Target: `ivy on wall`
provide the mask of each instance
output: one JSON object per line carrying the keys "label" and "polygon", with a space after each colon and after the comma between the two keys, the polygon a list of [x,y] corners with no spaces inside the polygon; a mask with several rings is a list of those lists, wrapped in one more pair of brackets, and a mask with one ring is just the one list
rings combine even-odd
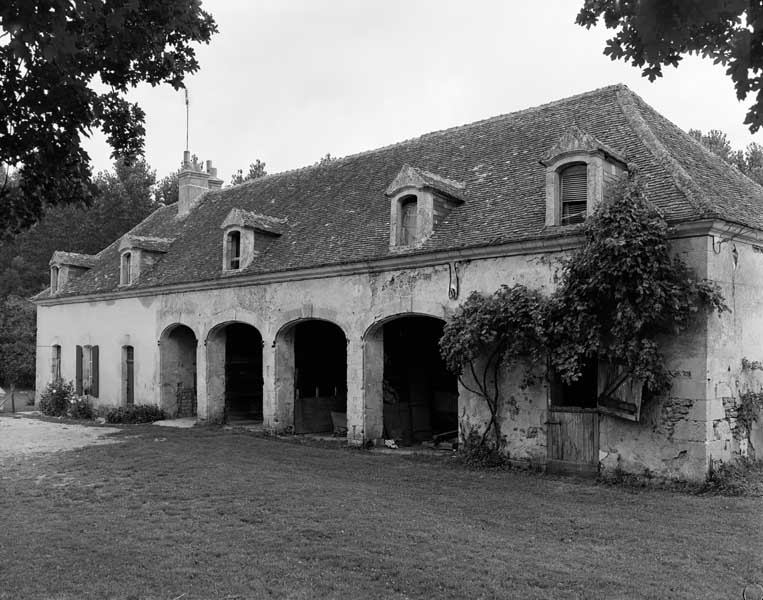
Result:
{"label": "ivy on wall", "polygon": [[629,176],[622,179],[614,193],[600,204],[582,227],[585,242],[563,262],[559,288],[548,298],[523,286],[503,287],[492,295],[472,294],[446,325],[440,344],[442,355],[450,370],[458,375],[462,385],[486,401],[491,417],[481,441],[484,445],[491,427],[495,435],[495,448],[500,448],[500,408],[499,371],[525,358],[547,357],[550,366],[565,383],[577,382],[589,361],[602,360],[618,368],[610,370],[615,379],[606,383],[603,394],[611,393],[629,377],[642,382],[647,391],[660,394],[669,388],[671,379],[657,341],[668,335],[678,335],[687,330],[700,314],[707,311],[723,312],[729,310],[717,284],[698,278],[679,256],[671,257],[669,239],[670,229],[663,215],[645,196],[637,177]]}

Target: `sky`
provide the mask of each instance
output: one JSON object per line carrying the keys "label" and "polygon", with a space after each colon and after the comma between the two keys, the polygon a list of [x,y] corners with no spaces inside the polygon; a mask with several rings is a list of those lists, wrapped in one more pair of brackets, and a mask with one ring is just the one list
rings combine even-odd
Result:
{"label": "sky", "polygon": [[[226,184],[234,172],[260,159],[270,174],[313,164],[328,153],[338,158],[429,133],[542,104],[615,83],[623,83],[681,128],[725,131],[736,150],[754,141],[763,144],[763,133],[751,134],[743,123],[749,102],[738,102],[732,85],[722,66],[697,57],[686,57],[677,68],[666,68],[663,77],[652,84],[640,75],[640,69],[602,55],[606,40],[613,33],[602,25],[590,31],[573,23],[583,0],[271,0],[203,0],[203,8],[215,17],[219,30],[209,44],[196,47],[201,70],[186,79],[190,102],[189,150],[203,160],[211,159]],[[167,86],[140,86],[128,95],[146,111],[145,157],[160,179],[179,168],[187,136],[184,94]],[[95,134],[85,143],[95,172],[111,168],[110,150],[101,134]]]}

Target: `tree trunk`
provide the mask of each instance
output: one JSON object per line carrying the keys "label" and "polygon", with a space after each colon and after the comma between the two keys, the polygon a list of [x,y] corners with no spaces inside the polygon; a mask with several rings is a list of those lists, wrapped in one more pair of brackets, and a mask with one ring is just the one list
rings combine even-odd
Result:
{"label": "tree trunk", "polygon": [[11,412],[15,414],[15,384],[11,383],[10,387],[11,401]]}

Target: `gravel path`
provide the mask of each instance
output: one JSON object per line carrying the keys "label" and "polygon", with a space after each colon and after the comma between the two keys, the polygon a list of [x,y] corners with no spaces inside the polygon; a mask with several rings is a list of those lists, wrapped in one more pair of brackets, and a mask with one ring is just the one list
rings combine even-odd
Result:
{"label": "gravel path", "polygon": [[10,416],[0,416],[0,459],[39,453],[47,453],[74,449],[94,444],[115,443],[119,441],[109,437],[110,434],[120,430],[113,427],[98,427],[64,423],[49,422],[18,415]]}

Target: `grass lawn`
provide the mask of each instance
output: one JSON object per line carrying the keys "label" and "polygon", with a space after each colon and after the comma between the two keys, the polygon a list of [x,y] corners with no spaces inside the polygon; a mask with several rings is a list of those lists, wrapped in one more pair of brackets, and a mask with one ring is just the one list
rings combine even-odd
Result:
{"label": "grass lawn", "polygon": [[465,471],[447,459],[429,459],[290,443],[221,430],[178,430],[138,425],[120,433],[124,443],[0,462],[0,599],[139,599],[350,598],[502,599],[643,598],[739,599],[746,584],[763,583],[763,499],[696,496],[657,490],[647,491],[597,485],[591,482],[510,472]]}

